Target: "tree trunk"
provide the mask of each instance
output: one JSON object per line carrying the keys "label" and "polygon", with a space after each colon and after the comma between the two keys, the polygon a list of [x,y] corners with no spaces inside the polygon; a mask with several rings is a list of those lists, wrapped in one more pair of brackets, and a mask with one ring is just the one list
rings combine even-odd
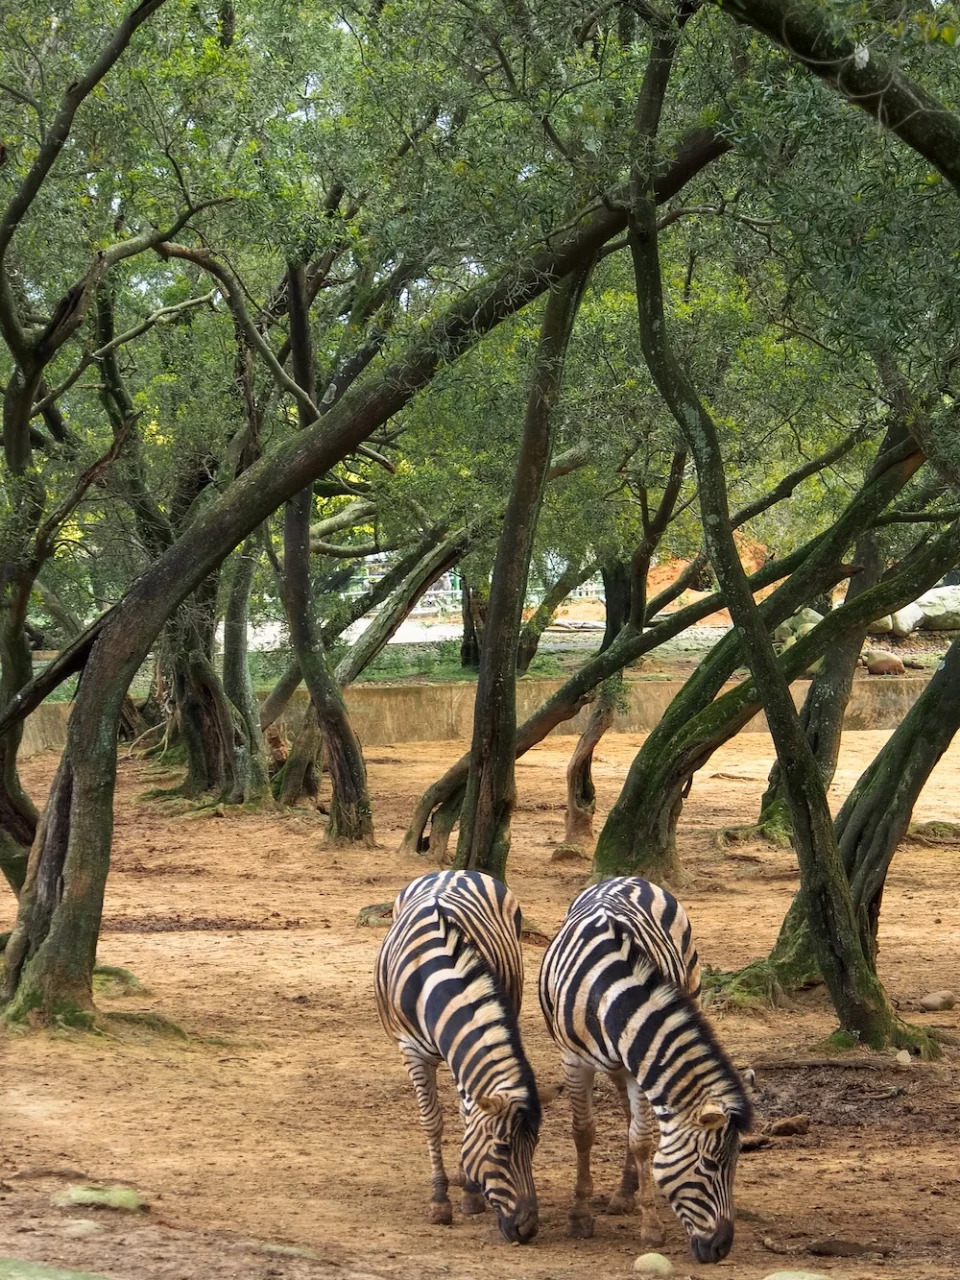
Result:
{"label": "tree trunk", "polygon": [[564,846],[582,853],[592,852],[593,840],[593,818],[596,806],[596,792],[592,777],[592,765],[595,749],[614,721],[623,686],[622,674],[618,674],[602,685],[587,724],[577,743],[567,768],[567,801]]}
{"label": "tree trunk", "polygon": [[[853,628],[826,652],[811,682],[800,716],[801,724],[821,774],[825,789],[829,788],[835,772],[840,747],[844,718],[852,691],[855,672],[867,628]],[[764,835],[782,845],[788,844],[791,836],[788,801],[779,764],[776,760],[770,771],[767,789],[761,800],[758,828]],[[858,542],[854,560],[864,568],[849,583],[846,599],[851,600],[877,583],[881,572],[881,563],[875,535],[867,533]],[[829,606],[829,595],[823,603]]]}
{"label": "tree trunk", "polygon": [[[310,526],[313,498],[312,486],[308,486],[286,503],[284,519],[284,602],[291,642],[320,725],[332,788],[328,840],[374,844],[372,813],[361,746],[352,729],[342,693],[330,670],[315,621],[310,583]],[[315,381],[303,268],[293,264],[288,271],[288,291],[293,369],[299,387],[313,390]],[[306,408],[300,403],[301,429],[309,427]]]}
{"label": "tree trunk", "polygon": [[316,708],[311,700],[305,709],[303,718],[285,762],[273,779],[273,793],[280,804],[286,807],[296,806],[304,797],[316,801],[319,794],[322,765],[323,740]]}
{"label": "tree trunk", "polygon": [[[876,1048],[894,1040],[897,1020],[863,946],[819,771],[798,719],[790,692],[739,559],[729,514],[725,473],[715,425],[669,345],[664,313],[655,206],[650,196],[650,178],[637,161],[634,172],[629,238],[635,273],[641,345],[649,371],[690,447],[697,469],[707,553],[718,579],[762,700],[784,778],[801,871],[801,890],[817,958],[842,1026]],[[638,108],[639,133],[649,151],[656,136],[660,104],[678,38],[672,33],[655,38]]]}
{"label": "tree trunk", "polygon": [[488,600],[470,585],[465,576],[461,575],[461,604],[463,627],[463,634],[460,653],[461,667],[468,669],[479,669],[481,658],[481,646]]}
{"label": "tree trunk", "polygon": [[[118,728],[124,695],[164,623],[196,586],[280,504],[337,464],[425,387],[440,367],[456,359],[505,318],[545,291],[550,282],[578,269],[626,225],[624,209],[604,205],[578,222],[574,230],[496,279],[483,281],[448,308],[378,374],[344,394],[323,418],[264,455],[198,514],[175,544],[129,587],[123,598],[56,669],[56,677],[83,667],[61,764],[31,854],[25,891],[7,951],[1,997],[11,1001],[14,1014],[34,1009],[47,1021],[63,1012],[92,1010],[92,972],[110,852]],[[657,194],[661,201],[671,198],[696,174],[732,145],[713,130],[700,130],[681,143],[674,163],[659,178]],[[0,734],[33,709],[45,686],[41,684],[0,713]],[[42,884],[45,896],[39,905],[36,894]]]}
{"label": "tree trunk", "polygon": [[612,561],[601,567],[605,598],[605,629],[602,644],[602,650],[608,648],[630,618],[631,604],[631,578],[628,566],[623,561]]}
{"label": "tree trunk", "polygon": [[[909,826],[915,804],[932,771],[960,728],[960,640],[954,640],[929,683],[883,748],[861,776],[839,812],[834,826],[865,950],[875,964],[877,932],[885,880],[891,862]],[[821,975],[800,900],[796,898],[785,918],[768,963],[779,986],[787,991],[817,980]]]}
{"label": "tree trunk", "polygon": [[[18,721],[0,735],[0,870],[15,895],[19,895],[25,880],[29,850],[36,832],[38,812],[22,786],[18,770],[18,753],[23,731],[23,721]],[[33,576],[11,564],[2,567],[3,579],[0,583],[0,699],[5,706],[31,680],[33,659],[24,626]]]}
{"label": "tree trunk", "polygon": [[229,590],[224,622],[223,685],[225,696],[242,721],[245,741],[237,754],[237,773],[235,790],[241,793],[244,802],[257,801],[269,793],[268,758],[259,719],[259,709],[250,674],[248,658],[248,611],[253,582],[260,556],[259,540],[251,536],[236,555],[233,575]]}
{"label": "tree trunk", "polygon": [[521,444],[494,565],[475,702],[471,765],[461,814],[456,864],[504,878],[509,845],[510,819],[515,800],[514,764],[516,751],[516,681],[517,651],[531,554],[552,447],[553,413],[560,391],[566,349],[589,272],[589,266],[556,285],[548,296],[535,358]]}

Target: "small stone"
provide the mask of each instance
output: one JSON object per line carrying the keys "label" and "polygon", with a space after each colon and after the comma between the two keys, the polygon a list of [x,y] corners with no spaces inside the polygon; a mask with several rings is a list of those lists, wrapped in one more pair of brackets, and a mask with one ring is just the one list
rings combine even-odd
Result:
{"label": "small stone", "polygon": [[799,1114],[772,1121],[768,1127],[768,1132],[774,1136],[783,1136],[804,1135],[808,1133],[810,1124],[808,1115]]}
{"label": "small stone", "polygon": [[635,1261],[633,1270],[638,1274],[656,1276],[671,1276],[673,1272],[673,1266],[669,1259],[660,1253],[650,1252],[639,1256]]}
{"label": "small stone", "polygon": [[930,993],[921,998],[920,1003],[921,1008],[927,1011],[939,1011],[952,1009],[956,1002],[955,994],[949,990],[943,990]]}
{"label": "small stone", "polygon": [[909,1066],[913,1062],[909,1051],[904,1049],[898,1052],[895,1057],[895,1061],[902,1066]]}
{"label": "small stone", "polygon": [[872,675],[904,675],[904,668],[902,660],[894,654],[884,650],[876,649],[869,649],[864,652],[868,673]]}
{"label": "small stone", "polygon": [[822,1273],[815,1273],[807,1271],[787,1270],[781,1270],[770,1274],[763,1278],[763,1280],[830,1280],[830,1278]]}

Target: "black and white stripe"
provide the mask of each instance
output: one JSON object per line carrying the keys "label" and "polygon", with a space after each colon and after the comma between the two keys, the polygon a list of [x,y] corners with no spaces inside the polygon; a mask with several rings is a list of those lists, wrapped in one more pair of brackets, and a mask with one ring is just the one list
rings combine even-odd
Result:
{"label": "black and white stripe", "polygon": [[525,1242],[537,1234],[538,1210],[532,1175],[532,1158],[540,1130],[541,1110],[533,1075],[522,1046],[518,1024],[523,982],[519,904],[501,882],[475,871],[446,871],[420,877],[401,892],[394,905],[394,920],[380,950],[376,970],[376,1002],[384,1028],[397,1042],[415,1089],[431,1157],[434,1188],[428,1221],[447,1224],[453,1219],[441,1146],[443,1120],[436,1087],[436,1071],[441,1060],[448,1065],[460,1096],[465,1131],[462,1148],[463,1209],[467,1214],[482,1211],[484,1199],[495,1208],[503,1235],[511,1241]]}
{"label": "black and white stripe", "polygon": [[545,954],[540,975],[540,1001],[551,1034],[561,1049],[567,1089],[571,1097],[578,1169],[570,1234],[592,1235],[590,1153],[593,1140],[592,1087],[596,1070],[610,1074],[617,1086],[629,1121],[628,1148],[621,1184],[609,1207],[614,1213],[631,1209],[640,1191],[643,1242],[659,1246],[665,1237],[654,1205],[653,1177],[687,1231],[693,1252],[700,1262],[718,1261],[728,1254],[733,1238],[733,1181],[742,1132],[750,1126],[751,1109],[742,1083],[699,1009],[699,966],[687,914],[672,895],[640,878],[619,878],[590,887],[572,903],[560,931]]}

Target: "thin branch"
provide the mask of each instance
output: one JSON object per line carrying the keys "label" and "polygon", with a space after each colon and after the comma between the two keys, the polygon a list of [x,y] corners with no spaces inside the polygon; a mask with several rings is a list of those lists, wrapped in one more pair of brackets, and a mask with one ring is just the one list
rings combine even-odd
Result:
{"label": "thin branch", "polygon": [[192,262],[210,274],[221,283],[226,300],[252,347],[259,353],[281,389],[288,391],[305,410],[315,419],[320,418],[320,412],[309,393],[298,385],[296,381],[287,374],[261,332],[251,320],[242,296],[242,291],[232,274],[214,259],[210,251],[206,249],[195,249],[176,243],[165,242],[156,247],[162,258],[178,258]]}
{"label": "thin branch", "polygon": [[72,387],[90,365],[103,359],[108,353],[140,336],[158,323],[188,310],[208,303],[212,306],[219,290],[212,290],[204,295],[159,308],[141,322],[98,349],[85,355],[70,375],[33,405],[32,417],[41,414]]}

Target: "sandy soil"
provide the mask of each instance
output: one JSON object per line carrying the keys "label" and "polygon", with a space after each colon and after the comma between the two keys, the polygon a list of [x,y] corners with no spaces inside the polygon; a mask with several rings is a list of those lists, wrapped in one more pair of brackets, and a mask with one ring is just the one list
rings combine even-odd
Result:
{"label": "sandy soil", "polygon": [[[566,1241],[564,1233],[574,1154],[562,1097],[548,1114],[536,1162],[542,1233],[531,1247],[507,1251],[489,1214],[441,1228],[424,1223],[430,1171],[412,1096],[398,1057],[376,1023],[370,975],[381,933],[354,925],[360,906],[389,898],[425,865],[394,852],[413,798],[461,749],[445,743],[375,749],[369,758],[380,849],[327,851],[317,815],[192,817],[139,795],[163,779],[136,761],[122,764],[114,862],[99,961],[133,970],[147,991],[125,996],[101,992],[100,1007],[116,1012],[152,1011],[183,1026],[187,1039],[112,1019],[109,1036],[37,1031],[0,1033],[0,1255],[84,1268],[127,1280],[344,1275],[344,1267],[375,1276],[540,1280],[627,1276],[640,1248],[635,1221],[599,1216],[593,1241]],[[671,1218],[666,1249],[680,1275],[755,1280],[790,1265],[851,1280],[955,1277],[958,1273],[959,1056],[898,1069],[889,1055],[877,1070],[763,1069],[762,1062],[804,1057],[835,1025],[821,997],[813,995],[787,1010],[715,1012],[716,1024],[737,1063],[756,1065],[759,1117],[809,1113],[810,1132],[743,1155],[737,1179],[738,1229],[732,1256],[717,1269],[692,1264],[679,1225]],[[727,746],[698,777],[683,817],[682,848],[691,879],[684,893],[705,962],[727,970],[766,952],[796,884],[791,855],[754,844],[720,850],[715,829],[752,818],[772,754],[766,735],[747,734]],[[881,962],[892,995],[914,1020],[956,1028],[958,1014],[917,1015],[916,999],[927,990],[960,986],[960,920],[955,847],[909,845],[897,856],[884,905]],[[533,922],[549,934],[586,878],[587,865],[551,864],[552,845],[562,836],[562,779],[571,739],[553,738],[521,762],[510,881]],[[152,1208],[140,1216],[53,1207],[52,1199],[67,1181],[127,1181],[148,1195]],[[615,1096],[600,1090],[595,1173],[599,1191],[615,1185],[623,1136]],[[522,1026],[537,1074],[554,1079],[557,1063],[536,1007],[535,975],[541,951],[527,945],[528,995]],[[959,748],[942,761],[918,805],[918,819],[958,819]],[[601,746],[597,770],[601,810],[610,805],[640,738],[611,734]],[[833,795],[839,799],[887,735],[861,732],[847,737]],[[858,1243],[872,1252],[842,1259],[809,1252],[831,1238]],[[42,795],[56,762],[42,757],[26,767],[33,794]],[[9,927],[10,900],[1,899],[0,928]],[[454,1151],[455,1118],[450,1089],[450,1154]]]}

